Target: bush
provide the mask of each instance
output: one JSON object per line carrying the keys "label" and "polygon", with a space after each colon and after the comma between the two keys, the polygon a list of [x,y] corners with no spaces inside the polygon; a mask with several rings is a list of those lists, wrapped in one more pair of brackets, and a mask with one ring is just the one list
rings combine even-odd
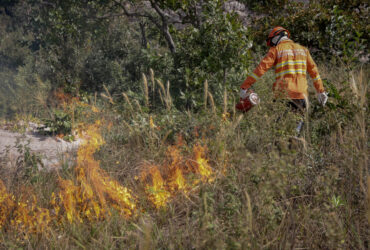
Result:
{"label": "bush", "polygon": [[[366,5],[360,1],[339,1],[341,0],[326,1],[316,0],[305,4],[294,1],[287,1],[279,2],[278,7],[276,1],[266,1],[254,5],[254,9],[261,15],[253,23],[257,24],[253,28],[257,43],[262,45],[270,29],[275,26],[282,26],[286,28],[291,32],[293,40],[311,49],[314,55],[326,60],[332,57],[336,58],[340,57],[346,64],[351,64],[358,61],[362,56],[366,57],[367,49],[368,45],[366,41],[369,39],[367,30],[369,26],[363,24],[368,23],[369,9]],[[276,7],[280,10],[276,13]]]}

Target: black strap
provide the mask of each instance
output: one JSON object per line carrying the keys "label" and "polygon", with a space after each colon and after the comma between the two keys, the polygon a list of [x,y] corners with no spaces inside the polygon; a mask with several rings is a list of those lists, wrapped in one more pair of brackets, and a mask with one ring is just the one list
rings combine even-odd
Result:
{"label": "black strap", "polygon": [[282,37],[286,36],[287,34],[287,32],[286,31],[282,31],[279,35],[279,37],[277,41],[275,42],[277,43],[273,43],[272,40],[275,36],[274,35],[271,39],[271,43],[274,47],[275,46],[278,44]]}

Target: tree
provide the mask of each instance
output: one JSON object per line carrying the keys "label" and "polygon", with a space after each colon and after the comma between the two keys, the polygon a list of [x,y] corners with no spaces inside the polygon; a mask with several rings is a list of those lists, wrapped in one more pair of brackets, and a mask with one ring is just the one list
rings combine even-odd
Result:
{"label": "tree", "polygon": [[228,71],[239,72],[248,67],[249,55],[248,51],[251,46],[247,28],[243,26],[241,21],[236,13],[227,13],[224,9],[224,1],[215,1],[209,1],[202,6],[201,13],[200,23],[199,27],[194,26],[190,26],[183,30],[176,33],[176,37],[179,45],[175,60],[177,69],[181,71],[186,77],[186,89],[183,85],[183,94],[182,98],[193,106],[197,106],[197,101],[201,99],[203,84],[206,79],[210,82],[210,88],[218,96],[223,95],[224,89],[231,87]]}
{"label": "tree", "polygon": [[[192,96],[186,99],[188,103],[196,103],[202,92],[203,81],[207,79],[214,82],[211,89],[214,88],[216,94],[221,93],[230,81],[228,73],[232,70],[239,71],[247,66],[249,42],[247,29],[243,25],[237,14],[226,12],[224,6],[225,0],[218,0],[196,1],[192,0],[176,1],[167,0],[155,1],[101,0],[57,0],[48,4],[40,0],[32,0],[41,8],[35,8],[34,17],[35,32],[43,46],[50,49],[54,56],[48,56],[48,58],[57,60],[50,64],[55,64],[62,84],[65,82],[69,85],[78,85],[81,80],[81,75],[77,73],[84,69],[80,67],[85,59],[90,81],[104,79],[103,71],[110,75],[110,70],[105,68],[99,72],[100,65],[94,72],[91,65],[93,58],[96,62],[106,61],[109,66],[107,55],[98,51],[84,58],[78,51],[84,51],[88,41],[95,43],[101,37],[109,37],[110,25],[117,20],[125,20],[128,28],[138,34],[136,44],[143,46],[142,55],[137,56],[136,63],[147,54],[150,61],[158,61],[163,60],[163,45],[169,50],[171,59],[166,70],[173,86],[182,91]],[[116,65],[122,65],[123,57]],[[89,85],[96,87],[101,82]],[[129,54],[126,58],[132,58]]]}
{"label": "tree", "polygon": [[[203,2],[193,1],[182,1],[181,4],[169,0],[165,1],[158,1],[152,0],[148,1],[108,0],[87,0],[83,1],[69,0],[58,0],[51,3],[39,0],[33,0],[34,3],[39,5],[42,9],[35,15],[39,25],[51,27],[49,35],[64,34],[66,33],[76,35],[91,25],[105,19],[123,16],[129,17],[131,21],[141,23],[141,29],[144,29],[143,19],[147,20],[155,26],[167,43],[169,49],[172,53],[176,53],[176,46],[170,31],[170,26],[174,24],[182,24],[192,22],[196,14],[196,10]],[[143,36],[142,40],[146,41],[145,32],[142,32]]]}

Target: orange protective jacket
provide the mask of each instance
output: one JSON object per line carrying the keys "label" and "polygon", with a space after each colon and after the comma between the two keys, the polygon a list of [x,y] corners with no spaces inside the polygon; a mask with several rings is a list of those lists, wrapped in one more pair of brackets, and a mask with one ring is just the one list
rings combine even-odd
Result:
{"label": "orange protective jacket", "polygon": [[325,91],[317,67],[310,54],[307,48],[296,43],[291,40],[286,40],[281,42],[275,47],[271,47],[267,54],[256,68],[246,79],[241,86],[242,89],[248,89],[253,84],[269,69],[274,66],[275,68],[276,80],[273,85],[273,89],[276,97],[282,95],[285,97],[292,99],[304,99],[307,94],[307,87],[308,89],[306,74],[307,70],[313,80],[314,86],[319,94]]}

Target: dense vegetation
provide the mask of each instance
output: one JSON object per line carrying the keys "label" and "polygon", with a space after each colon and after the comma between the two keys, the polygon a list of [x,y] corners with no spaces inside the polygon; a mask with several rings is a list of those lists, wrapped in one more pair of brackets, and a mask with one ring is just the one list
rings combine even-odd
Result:
{"label": "dense vegetation", "polygon": [[[370,199],[370,183],[367,146],[369,57],[368,51],[369,7],[366,0],[314,0],[303,3],[289,0],[239,1],[226,2],[221,0],[193,1],[58,0],[54,1],[28,0],[24,1],[0,1],[0,118],[4,121],[39,121],[51,127],[54,134],[64,133],[66,140],[73,140],[73,132],[82,124],[92,124],[97,120],[111,122],[101,130],[105,143],[95,155],[102,169],[121,184],[140,193],[145,193],[145,183],[136,178],[146,163],[163,164],[170,161],[166,153],[169,147],[176,144],[184,158],[191,158],[192,145],[201,144],[208,149],[206,155],[214,173],[214,180],[197,185],[190,193],[178,192],[165,207],[158,209],[139,194],[140,213],[134,218],[124,218],[113,212],[109,218],[92,220],[82,223],[65,221],[52,223],[47,231],[29,233],[7,225],[0,232],[0,246],[6,248],[111,248],[172,249],[176,248],[259,249],[369,249]],[[327,106],[320,108],[310,87],[310,107],[305,115],[304,137],[295,139],[296,114],[289,112],[284,104],[273,101],[271,90],[274,77],[270,71],[254,87],[262,100],[259,106],[242,115],[234,110],[240,84],[267,50],[265,41],[268,31],[277,24],[291,30],[292,39],[309,48],[319,67],[329,98]],[[52,192],[57,192],[60,178],[74,178],[75,166],[67,162],[59,172],[38,171],[38,158],[26,150],[15,171],[7,168],[6,162],[0,161],[1,179],[8,190],[21,200],[24,189],[31,190],[38,198],[38,206],[47,207]],[[86,112],[88,105],[98,109]]]}

